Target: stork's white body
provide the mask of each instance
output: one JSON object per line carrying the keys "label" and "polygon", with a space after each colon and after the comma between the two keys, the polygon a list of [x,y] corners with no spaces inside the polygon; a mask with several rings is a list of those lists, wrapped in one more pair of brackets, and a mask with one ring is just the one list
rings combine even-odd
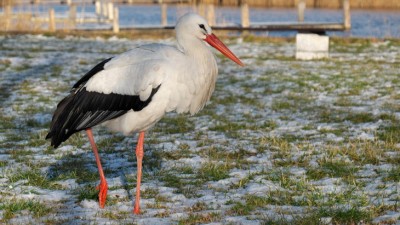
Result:
{"label": "stork's white body", "polygon": [[95,156],[100,176],[99,193],[99,204],[102,209],[105,205],[108,187],[92,132],[91,128],[100,124],[104,124],[112,130],[121,132],[127,135],[133,132],[140,132],[136,149],[137,163],[137,186],[134,213],[139,214],[140,189],[142,168],[144,133],[148,129],[163,117],[166,112],[173,111],[180,113],[188,112],[194,114],[202,109],[211,96],[214,89],[218,71],[215,58],[206,42],[239,65],[244,65],[212,32],[205,19],[195,14],[187,14],[180,18],[176,26],[177,47],[160,44],[153,44],[141,46],[113,58],[107,59],[97,65],[80,79],[73,87],[70,94],[58,103],[52,119],[50,130],[46,137],[51,139],[51,145],[57,147],[73,134],[82,130],[86,130]]}
{"label": "stork's white body", "polygon": [[197,113],[205,104],[209,99],[214,89],[218,71],[216,61],[211,51],[205,44],[201,43],[196,49],[196,54],[192,54],[181,49],[167,45],[157,44],[146,45],[135,48],[114,58],[104,65],[104,69],[92,77],[86,84],[86,90],[106,94],[114,93],[125,95],[139,95],[141,100],[146,100],[150,95],[152,89],[161,86],[150,103],[145,108],[140,111],[135,111],[131,110],[118,118],[107,121],[104,124],[112,130],[121,132],[127,135],[134,132],[147,130],[163,117],[166,112],[175,111],[179,113],[189,112],[193,114]]}

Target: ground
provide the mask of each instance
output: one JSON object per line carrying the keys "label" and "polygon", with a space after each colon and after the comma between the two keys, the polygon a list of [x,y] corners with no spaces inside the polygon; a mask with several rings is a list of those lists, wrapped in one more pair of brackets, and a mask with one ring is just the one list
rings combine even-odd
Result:
{"label": "ground", "polygon": [[[215,91],[209,104],[196,116],[169,114],[147,133],[145,145],[144,173],[142,191],[142,215],[132,215],[136,176],[136,162],[134,151],[137,136],[125,137],[120,134],[113,134],[101,126],[94,129],[110,190],[105,209],[98,208],[97,195],[98,174],[94,158],[84,133],[74,135],[57,149],[52,148],[45,139],[56,104],[67,95],[70,87],[96,63],[133,47],[153,40],[132,40],[114,37],[100,38],[59,37],[38,35],[2,35],[0,39],[0,99],[1,103],[0,146],[0,222],[6,224],[327,224],[399,224],[400,178],[400,46],[399,40],[332,39],[330,49],[330,58],[322,60],[300,61],[294,59],[295,47],[293,40],[257,39],[251,37],[226,39],[229,46],[247,66],[242,68],[218,54],[220,72]],[[173,45],[172,39],[156,40]]]}

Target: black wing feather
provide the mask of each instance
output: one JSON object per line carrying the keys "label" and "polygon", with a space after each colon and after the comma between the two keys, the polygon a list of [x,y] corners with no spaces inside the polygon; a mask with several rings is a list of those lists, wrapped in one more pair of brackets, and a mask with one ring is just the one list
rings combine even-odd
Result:
{"label": "black wing feather", "polygon": [[79,81],[74,84],[73,89],[77,89],[78,88],[82,85],[86,83],[90,78],[99,72],[103,70],[104,70],[104,65],[112,59],[112,57],[101,62],[94,67],[82,77]]}
{"label": "black wing feather", "polygon": [[50,130],[46,138],[51,138],[51,145],[57,147],[64,141],[68,139],[71,135],[82,130],[95,126],[101,123],[118,117],[124,114],[130,110],[139,111],[146,107],[150,102],[159,89],[160,85],[153,89],[148,99],[144,101],[140,100],[139,95],[125,95],[112,93],[108,94],[87,91],[85,87],[83,87],[72,93],[61,101],[57,106],[57,108],[53,116]]}

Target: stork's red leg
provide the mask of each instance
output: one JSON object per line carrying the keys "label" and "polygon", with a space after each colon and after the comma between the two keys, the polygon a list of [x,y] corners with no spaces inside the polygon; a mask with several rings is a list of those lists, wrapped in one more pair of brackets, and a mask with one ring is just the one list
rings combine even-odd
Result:
{"label": "stork's red leg", "polygon": [[142,173],[142,161],[144,154],[143,148],[144,140],[144,132],[140,132],[136,149],[137,165],[137,178],[136,195],[135,204],[133,213],[136,214],[140,214],[140,189]]}
{"label": "stork's red leg", "polygon": [[100,208],[104,208],[107,196],[108,187],[107,182],[105,178],[100,159],[98,152],[97,147],[94,140],[91,128],[85,129],[92,147],[92,149],[94,153],[100,177],[100,183],[98,187],[97,188],[99,191],[99,202]]}

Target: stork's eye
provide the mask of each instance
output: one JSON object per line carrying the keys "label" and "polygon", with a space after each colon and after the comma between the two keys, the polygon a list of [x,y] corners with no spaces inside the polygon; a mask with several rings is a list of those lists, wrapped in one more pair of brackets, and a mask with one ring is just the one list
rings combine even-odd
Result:
{"label": "stork's eye", "polygon": [[199,24],[199,27],[205,31],[207,34],[207,31],[204,25],[205,24]]}

